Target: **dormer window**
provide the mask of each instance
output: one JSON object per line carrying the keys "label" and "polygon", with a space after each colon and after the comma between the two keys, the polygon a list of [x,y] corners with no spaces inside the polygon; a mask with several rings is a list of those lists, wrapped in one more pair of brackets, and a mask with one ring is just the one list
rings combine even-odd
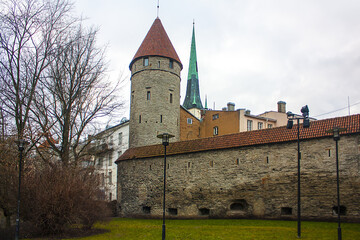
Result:
{"label": "dormer window", "polygon": [[172,69],[173,69],[173,61],[174,60],[170,59],[169,64],[169,68]]}
{"label": "dormer window", "polygon": [[149,58],[147,57],[146,56],[143,60],[143,66],[148,66],[149,64]]}

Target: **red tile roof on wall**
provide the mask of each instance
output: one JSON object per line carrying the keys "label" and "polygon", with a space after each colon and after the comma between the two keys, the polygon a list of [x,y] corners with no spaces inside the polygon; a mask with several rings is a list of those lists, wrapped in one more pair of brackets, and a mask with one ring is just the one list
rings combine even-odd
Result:
{"label": "red tile roof on wall", "polygon": [[[191,153],[204,151],[224,149],[257,145],[296,141],[297,139],[297,125],[294,125],[292,129],[287,129],[286,127],[282,127],[260,130],[239,133],[214,137],[170,143],[167,149],[167,155],[171,155]],[[302,128],[300,123],[300,139],[310,139],[326,137],[332,137],[332,133],[326,133],[326,131],[335,127],[346,128],[346,131],[339,133],[342,135],[346,135],[360,133],[360,114],[354,115],[329,119],[314,121],[311,122],[310,128]],[[116,162],[125,160],[163,156],[164,152],[164,147],[160,144],[154,145],[128,149]],[[160,138],[158,142],[162,142]]]}
{"label": "red tile roof on wall", "polygon": [[177,54],[175,49],[172,44],[159,18],[156,18],[153,24],[147,34],[140,47],[139,48],[130,64],[130,70],[133,63],[138,59],[142,57],[149,56],[161,56],[170,58],[176,61],[180,64],[182,70],[182,64]]}

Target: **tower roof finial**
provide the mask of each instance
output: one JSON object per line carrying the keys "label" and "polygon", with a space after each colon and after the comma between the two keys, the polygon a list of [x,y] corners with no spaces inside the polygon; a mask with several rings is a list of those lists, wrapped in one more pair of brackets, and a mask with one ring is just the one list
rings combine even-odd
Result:
{"label": "tower roof finial", "polygon": [[158,0],[157,7],[157,18],[159,18],[159,0]]}

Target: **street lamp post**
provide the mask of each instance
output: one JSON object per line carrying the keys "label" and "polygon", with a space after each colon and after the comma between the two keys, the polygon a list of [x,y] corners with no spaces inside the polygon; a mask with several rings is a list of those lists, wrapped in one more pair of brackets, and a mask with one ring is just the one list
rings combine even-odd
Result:
{"label": "street lamp post", "polygon": [[333,127],[335,128],[331,129],[330,129],[325,132],[329,133],[333,133],[333,137],[335,142],[336,142],[336,166],[337,184],[337,206],[338,224],[338,240],[341,240],[342,238],[341,228],[340,209],[340,196],[339,177],[339,169],[338,150],[338,142],[340,139],[340,132],[342,131],[346,131],[346,128]]}
{"label": "street lamp post", "polygon": [[165,212],[166,188],[166,148],[169,144],[169,139],[175,136],[167,133],[164,133],[162,134],[157,135],[157,137],[162,139],[162,143],[164,147],[164,170],[163,181],[164,179],[163,186],[163,217],[162,234],[162,240],[165,240]]}
{"label": "street lamp post", "polygon": [[25,148],[25,144],[26,145],[29,143],[23,139],[18,139],[20,140],[14,141],[17,143],[19,152],[19,171],[18,184],[18,188],[17,207],[16,223],[15,240],[17,240],[19,239],[20,229],[20,202],[21,184],[21,178],[22,164],[23,152]]}
{"label": "street lamp post", "polygon": [[300,162],[301,158],[300,143],[300,119],[303,119],[303,128],[308,128],[310,127],[309,114],[309,110],[307,105],[301,108],[302,115],[302,118],[301,116],[297,116],[291,112],[288,112],[287,115],[288,119],[287,128],[290,129],[293,127],[293,120],[297,120],[297,147],[298,151],[297,158],[298,164],[297,173],[298,177],[297,186],[298,184],[297,193],[297,199],[298,203],[297,214],[297,233],[298,238],[301,238],[301,192],[300,171]]}

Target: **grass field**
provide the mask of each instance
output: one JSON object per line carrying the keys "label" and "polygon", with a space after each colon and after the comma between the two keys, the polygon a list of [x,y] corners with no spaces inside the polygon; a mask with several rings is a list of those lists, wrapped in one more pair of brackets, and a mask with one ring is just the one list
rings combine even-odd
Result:
{"label": "grass field", "polygon": [[[286,240],[297,239],[297,221],[255,220],[222,220],[218,219],[214,220],[211,219],[207,220],[166,220],[166,239],[169,240],[236,240],[240,239],[247,240],[267,239],[280,240]],[[110,239],[133,240],[139,240],[143,239],[150,240],[154,239],[158,240],[161,239],[162,225],[162,220],[152,220],[130,219],[116,218],[105,224],[99,224],[95,227],[108,229],[110,232],[94,236],[76,239],[93,240],[106,240]],[[302,234],[301,239],[311,239],[318,240],[322,239],[329,240],[337,240],[337,223],[317,222],[308,222],[302,221]],[[342,240],[360,240],[360,224],[350,223],[342,223]]]}

